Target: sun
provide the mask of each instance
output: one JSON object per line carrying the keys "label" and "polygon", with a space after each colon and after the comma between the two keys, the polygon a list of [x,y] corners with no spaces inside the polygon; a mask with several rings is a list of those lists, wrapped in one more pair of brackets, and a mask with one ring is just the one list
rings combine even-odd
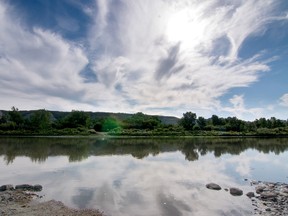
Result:
{"label": "sun", "polygon": [[168,18],[167,22],[166,35],[168,40],[172,42],[180,42],[182,46],[183,45],[187,46],[191,48],[196,46],[203,40],[205,32],[205,23],[203,19],[201,19],[201,16],[193,11],[186,9],[182,9],[175,12]]}

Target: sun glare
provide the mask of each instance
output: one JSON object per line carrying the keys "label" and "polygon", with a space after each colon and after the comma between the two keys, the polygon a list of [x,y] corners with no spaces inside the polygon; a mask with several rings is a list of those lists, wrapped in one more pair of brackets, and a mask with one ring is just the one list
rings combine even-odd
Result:
{"label": "sun glare", "polygon": [[189,10],[183,9],[178,11],[177,11],[173,14],[170,17],[167,22],[167,32],[166,30],[167,39],[172,42],[181,42],[182,47],[183,45],[187,47],[192,48],[196,46],[202,41],[204,36],[205,24],[203,19],[202,21],[198,15]]}

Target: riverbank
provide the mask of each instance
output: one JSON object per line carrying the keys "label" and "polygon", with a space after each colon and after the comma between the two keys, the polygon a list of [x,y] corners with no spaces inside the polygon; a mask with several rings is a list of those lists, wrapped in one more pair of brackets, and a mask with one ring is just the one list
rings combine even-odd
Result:
{"label": "riverbank", "polygon": [[[277,182],[277,183],[270,182],[254,181],[250,181],[250,185],[254,187],[255,192],[252,191],[247,193],[246,196],[250,198],[252,206],[254,207],[253,215],[262,216],[270,216],[274,215],[280,216],[284,216],[288,215],[288,184],[284,183]],[[230,194],[234,196],[243,196],[243,191],[238,188],[225,188],[225,191],[230,191]],[[206,184],[206,188],[217,191],[221,190],[222,188],[221,186],[215,183]],[[248,181],[247,179],[244,181]]]}
{"label": "riverbank", "polygon": [[251,183],[254,187],[255,185],[256,196],[251,198],[252,204],[255,207],[254,212],[255,210],[255,215],[268,216],[276,215],[279,216],[284,216],[288,215],[288,184],[284,183],[276,182],[278,183],[269,182],[265,182],[257,181],[259,182],[252,181]]}
{"label": "riverbank", "polygon": [[41,202],[41,198],[36,193],[32,192],[28,192],[20,190],[8,190],[0,192],[0,216],[13,216],[17,215],[26,216],[37,216],[41,215],[42,216],[58,215],[81,216],[104,216],[104,214],[97,210],[91,209],[84,209],[78,210],[70,208],[66,206],[61,202],[53,200],[48,201],[44,202]]}

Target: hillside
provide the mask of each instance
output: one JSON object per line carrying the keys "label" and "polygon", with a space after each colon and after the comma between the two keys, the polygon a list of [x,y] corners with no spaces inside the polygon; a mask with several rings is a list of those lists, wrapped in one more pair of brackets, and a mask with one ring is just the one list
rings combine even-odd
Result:
{"label": "hillside", "polygon": [[[110,117],[114,117],[120,120],[124,120],[132,116],[134,114],[123,113],[119,113],[101,112],[84,112],[89,114],[91,119],[100,119]],[[169,125],[175,125],[178,123],[179,119],[179,118],[171,116],[158,116],[157,114],[156,118],[157,117],[161,120],[162,124]],[[52,119],[54,120],[58,120],[68,115],[71,112],[57,111],[51,111],[47,110],[52,114]],[[19,111],[22,115],[24,118],[28,118],[35,110],[19,110]],[[0,117],[8,112],[9,111],[4,110],[0,110]]]}

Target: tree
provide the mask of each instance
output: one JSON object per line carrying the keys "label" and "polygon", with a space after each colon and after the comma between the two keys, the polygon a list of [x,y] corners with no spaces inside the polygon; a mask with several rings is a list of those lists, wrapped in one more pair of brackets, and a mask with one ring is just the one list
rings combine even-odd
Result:
{"label": "tree", "polygon": [[30,124],[33,129],[43,130],[48,129],[51,127],[51,113],[45,110],[46,109],[42,109],[33,112],[31,117],[30,118]]}
{"label": "tree", "polygon": [[235,117],[228,117],[226,120],[227,124],[226,125],[226,130],[237,131],[239,132],[243,130],[244,129],[244,125],[242,120],[240,120]]}
{"label": "tree", "polygon": [[5,113],[4,115],[0,110],[0,124],[5,123],[7,123],[8,119],[8,117]]}
{"label": "tree", "polygon": [[160,126],[161,122],[157,116],[151,116],[141,113],[143,112],[139,112],[137,113],[132,115],[132,116],[125,120],[126,128],[143,129],[147,129],[151,130],[156,128],[156,127]]}
{"label": "tree", "polygon": [[198,125],[201,131],[202,130],[204,129],[206,125],[206,121],[204,117],[198,117],[197,122]]}
{"label": "tree", "polygon": [[257,128],[267,128],[267,122],[266,118],[261,118],[258,120],[257,118],[255,121]]}
{"label": "tree", "polygon": [[109,117],[105,119],[102,125],[101,130],[102,131],[107,132],[117,128],[120,128],[120,123],[117,119],[112,117]]}
{"label": "tree", "polygon": [[184,113],[182,118],[180,119],[179,124],[184,127],[185,130],[193,130],[193,128],[196,123],[197,116],[196,113],[189,112],[185,112],[187,113]]}
{"label": "tree", "polygon": [[220,118],[216,115],[212,115],[211,119],[213,127],[214,126],[221,126],[225,124],[225,119],[224,118]]}
{"label": "tree", "polygon": [[14,106],[10,109],[12,110],[8,112],[9,119],[12,123],[13,122],[19,127],[23,126],[24,120],[23,116],[21,114],[18,109],[19,108],[15,108]]}
{"label": "tree", "polygon": [[65,128],[71,128],[84,127],[88,128],[90,125],[90,117],[88,113],[86,113],[83,111],[72,110],[72,112],[70,113],[60,121],[60,127]]}

